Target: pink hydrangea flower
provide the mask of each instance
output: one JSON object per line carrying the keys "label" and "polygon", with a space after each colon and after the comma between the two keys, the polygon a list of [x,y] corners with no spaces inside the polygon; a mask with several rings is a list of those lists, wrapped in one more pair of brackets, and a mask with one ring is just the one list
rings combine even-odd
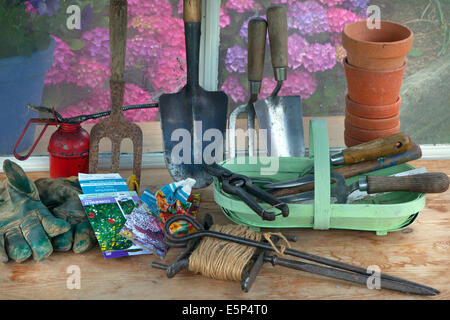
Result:
{"label": "pink hydrangea flower", "polygon": [[337,8],[330,8],[327,13],[328,17],[328,23],[330,28],[330,32],[334,32],[341,33],[343,30],[344,26],[350,23],[355,22],[361,20],[359,16],[352,12],[345,9]]}
{"label": "pink hydrangea flower", "polygon": [[[66,108],[60,112],[62,116],[67,118],[83,114],[91,114],[108,110],[110,110],[110,92],[109,88],[100,88],[88,97],[77,104]],[[149,102],[151,98],[150,94],[133,84],[125,84],[124,105],[142,104]],[[150,109],[137,109],[124,112],[124,116],[130,121],[135,122],[152,121],[156,118],[158,110],[155,108]],[[85,123],[94,123],[99,121],[99,119],[86,121]]]}
{"label": "pink hydrangea flower", "polygon": [[309,46],[308,41],[301,36],[297,34],[291,34],[288,39],[288,64],[290,68],[297,69],[303,64],[303,60],[308,50]]}
{"label": "pink hydrangea flower", "polygon": [[228,48],[227,53],[225,58],[225,62],[227,71],[232,72],[237,72],[242,73],[246,72],[247,60],[247,50],[236,44],[232,47]]}
{"label": "pink hydrangea flower", "polygon": [[168,1],[164,0],[153,0],[149,1],[145,0],[128,0],[128,14],[131,16],[150,16],[154,15],[163,16],[171,16],[172,12],[172,6]]}
{"label": "pink hydrangea flower", "polygon": [[54,85],[58,84],[66,80],[70,74],[71,66],[73,62],[74,56],[67,43],[55,36],[52,36],[56,43],[54,54],[52,67],[47,71],[45,80],[45,84]]}
{"label": "pink hydrangea flower", "polygon": [[109,44],[109,31],[110,30],[98,27],[84,33],[81,39],[84,43],[84,46],[81,51],[82,56],[88,59],[93,60],[109,68],[110,61]]}
{"label": "pink hydrangea flower", "polygon": [[157,92],[172,93],[186,84],[186,64],[185,60],[181,60],[172,55],[165,58],[164,63],[160,63],[156,65],[150,65],[147,71],[146,77],[152,80],[152,86]]}
{"label": "pink hydrangea flower", "polygon": [[255,8],[255,4],[254,0],[229,0],[227,1],[226,2],[225,7],[229,9],[234,10],[240,13],[244,13],[245,11],[249,11],[254,9]]}
{"label": "pink hydrangea flower", "polygon": [[328,6],[329,7],[333,7],[337,5],[341,5],[342,4],[344,0],[317,0],[319,1],[323,4]]}
{"label": "pink hydrangea flower", "polygon": [[[310,73],[303,71],[296,70],[288,73],[287,81],[284,81],[283,86],[279,93],[280,96],[299,96],[303,99],[307,99],[315,92],[317,87],[317,83],[314,77]],[[264,78],[262,82],[262,86],[261,90],[260,99],[264,99],[270,96],[272,92],[276,85],[276,81],[273,79]]]}
{"label": "pink hydrangea flower", "polygon": [[309,46],[305,55],[303,58],[303,64],[306,70],[310,72],[324,71],[330,69],[334,67],[336,63],[336,55],[335,48],[329,43],[324,44],[316,43]]}
{"label": "pink hydrangea flower", "polygon": [[227,10],[223,7],[221,7],[220,10],[220,28],[224,28],[228,26],[231,22],[230,16],[228,14]]}
{"label": "pink hydrangea flower", "polygon": [[286,4],[290,5],[297,1],[298,0],[275,0],[271,3],[276,4]]}
{"label": "pink hydrangea flower", "polygon": [[106,80],[110,78],[110,69],[94,61],[90,61],[82,57],[72,67],[69,71],[68,77],[67,81],[81,87],[97,88],[103,86]]}
{"label": "pink hydrangea flower", "polygon": [[231,97],[234,102],[240,102],[238,101],[244,102],[246,97],[247,93],[244,87],[241,85],[239,76],[237,75],[231,75],[226,79],[222,85],[221,90]]}

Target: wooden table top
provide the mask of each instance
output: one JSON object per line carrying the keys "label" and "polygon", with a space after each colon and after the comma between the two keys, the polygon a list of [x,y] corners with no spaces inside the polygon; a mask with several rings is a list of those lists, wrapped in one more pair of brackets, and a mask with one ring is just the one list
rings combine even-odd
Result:
{"label": "wooden table top", "polygon": [[[47,260],[40,262],[29,260],[20,264],[12,262],[0,265],[0,299],[273,299],[450,299],[450,277],[449,273],[450,257],[450,190],[442,194],[428,194],[426,200],[426,206],[412,225],[405,230],[389,233],[385,236],[378,236],[373,232],[338,230],[319,231],[308,229],[293,229],[288,232],[297,236],[299,240],[292,244],[293,248],[366,268],[372,265],[378,265],[382,272],[414,281],[439,289],[441,293],[433,298],[403,294],[387,290],[370,290],[363,286],[323,277],[268,264],[264,265],[249,293],[241,291],[239,283],[215,280],[184,271],[169,280],[163,271],[151,267],[152,261],[161,261],[157,257],[146,255],[105,260],[98,246],[84,254],[64,253],[53,253]],[[229,223],[213,200],[212,186],[200,191],[202,197],[200,214],[211,213],[216,224]],[[143,185],[150,190],[155,190],[172,181],[165,169],[143,169]],[[411,162],[416,167],[424,167],[429,171],[441,171],[450,175],[450,160],[440,161],[420,161]],[[67,289],[70,266],[78,266],[81,273],[81,289]],[[172,248],[163,262],[170,263],[182,249]],[[32,179],[49,175],[47,173],[28,173]],[[124,171],[122,176],[127,177],[129,172]]]}

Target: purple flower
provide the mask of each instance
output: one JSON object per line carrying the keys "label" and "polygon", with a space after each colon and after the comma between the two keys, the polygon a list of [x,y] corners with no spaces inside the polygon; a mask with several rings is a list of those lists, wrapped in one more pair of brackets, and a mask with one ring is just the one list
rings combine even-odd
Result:
{"label": "purple flower", "polygon": [[334,47],[330,43],[324,44],[316,43],[310,45],[303,59],[303,64],[306,70],[310,72],[324,71],[330,69],[334,67],[336,63],[336,52]]}
{"label": "purple flower", "polygon": [[96,62],[88,60],[82,57],[74,64],[69,72],[67,82],[75,84],[80,87],[87,87],[95,89],[103,86],[106,81],[110,76],[110,69]]}
{"label": "purple flower", "polygon": [[86,32],[82,36],[81,40],[83,40],[85,45],[81,51],[82,56],[88,59],[91,59],[109,68],[110,61],[109,46],[109,30],[98,27],[94,29]]}
{"label": "purple flower", "polygon": [[227,0],[225,6],[226,8],[237,11],[237,12],[242,13],[246,11],[252,10],[255,8],[255,4],[254,0]]}
{"label": "purple flower", "polygon": [[333,7],[337,5],[341,5],[344,0],[319,0],[322,4],[327,5],[329,7]]}
{"label": "purple flower", "polygon": [[288,26],[295,29],[299,30],[301,34],[308,35],[312,35],[314,34],[328,31],[327,10],[317,2],[310,0],[303,2],[296,2],[289,6],[288,11]]}
{"label": "purple flower", "polygon": [[221,90],[222,90],[233,99],[234,102],[240,102],[238,101],[244,102],[247,94],[245,88],[241,85],[239,76],[237,75],[232,75],[226,79],[222,85]]}
{"label": "purple flower", "polygon": [[366,11],[367,7],[369,4],[370,0],[344,0],[343,4],[341,5],[345,8],[349,10],[365,16],[366,16]]}
{"label": "purple flower", "polygon": [[37,10],[40,15],[44,15],[45,14],[49,16],[53,16],[55,12],[59,9],[59,1],[61,0],[29,0],[29,3]]}
{"label": "purple flower", "polygon": [[237,44],[232,47],[227,49],[227,53],[225,58],[225,62],[227,71],[232,72],[236,72],[243,73],[246,71],[247,61],[247,50],[246,50]]}
{"label": "purple flower", "polygon": [[288,39],[288,54],[289,52],[288,60],[288,64],[290,68],[296,69],[300,67],[303,63],[304,58],[308,50],[309,46],[308,41],[301,36],[297,34],[292,34]]}
{"label": "purple flower", "polygon": [[91,6],[89,5],[88,5],[84,7],[81,13],[81,29],[83,30],[87,30],[89,26],[93,19],[93,10]]}

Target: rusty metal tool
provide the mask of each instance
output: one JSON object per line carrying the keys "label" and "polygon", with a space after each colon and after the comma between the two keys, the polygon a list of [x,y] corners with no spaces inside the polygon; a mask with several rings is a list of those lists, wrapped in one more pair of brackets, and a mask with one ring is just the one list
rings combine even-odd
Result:
{"label": "rusty metal tool", "polygon": [[[446,191],[449,187],[449,178],[445,173],[437,172],[426,173],[404,176],[378,176],[370,175],[359,179],[351,185],[347,186],[344,176],[336,172],[331,172],[331,176],[336,183],[331,189],[331,197],[337,198],[337,203],[346,203],[349,195],[356,190],[365,191],[369,194],[397,191],[403,191],[423,193],[441,193]],[[297,194],[277,198],[283,202],[290,203],[314,199],[314,190]]]}
{"label": "rusty metal tool", "polygon": [[273,5],[267,9],[268,30],[269,34],[271,57],[274,73],[277,84],[271,95],[266,99],[255,102],[254,106],[260,129],[265,130],[267,134],[267,142],[266,144],[268,156],[277,157],[304,157],[305,151],[303,126],[302,107],[301,98],[298,96],[278,96],[284,80],[287,79],[288,55],[287,9],[284,5]]}
{"label": "rusty metal tool", "polygon": [[[259,250],[256,257],[254,262],[246,277],[243,277],[241,281],[241,289],[245,292],[249,292],[251,288],[265,261],[265,259],[268,255],[268,251],[261,249],[257,249]],[[273,243],[276,245],[280,238],[279,236],[273,234],[272,239]],[[297,237],[287,236],[285,235],[288,241],[292,241],[293,242],[297,241]]]}
{"label": "rusty metal tool", "polygon": [[[167,220],[164,226],[164,236],[172,243],[185,243],[194,239],[204,237],[210,237],[254,247],[272,252],[281,248],[276,245],[276,249],[269,244],[261,241],[258,241],[210,230],[205,230],[201,224],[193,218],[187,215],[175,215]],[[285,261],[279,260],[277,261],[279,265],[290,263],[293,268],[326,276],[358,283],[362,283],[360,279],[368,274],[366,269],[334,260],[307,253],[290,248],[285,248],[284,254],[332,267],[327,268],[294,260],[289,260]],[[381,273],[378,275],[381,284],[381,288],[422,295],[435,295],[439,293],[439,290],[410,281]],[[181,220],[191,223],[197,231],[184,236],[178,236],[171,234],[170,229],[171,224]],[[264,261],[272,262],[273,259],[265,256]]]}
{"label": "rusty metal tool", "polygon": [[239,106],[229,115],[229,150],[230,158],[236,157],[236,122],[239,115],[244,112],[247,112],[248,146],[248,153],[250,157],[254,156],[255,150],[255,117],[254,102],[257,101],[261,88],[264,66],[264,62],[266,46],[267,30],[267,22],[264,18],[251,18],[248,24],[248,71],[247,71],[250,95],[248,103]]}
{"label": "rusty metal tool", "polygon": [[[420,159],[422,155],[421,147],[413,142],[412,148],[408,151],[404,153],[396,155],[383,157],[378,159],[358,163],[349,165],[345,165],[331,170],[333,172],[340,173],[346,178],[352,177],[401,164],[414,160]],[[314,175],[306,175],[301,178],[282,182],[277,182],[266,184],[263,187],[270,190],[270,193],[276,197],[281,197],[296,194],[303,192],[314,190]]]}
{"label": "rusty metal tool", "polygon": [[120,152],[120,145],[122,140],[128,138],[133,142],[133,173],[136,177],[138,183],[140,183],[142,158],[143,136],[141,128],[137,125],[128,121],[124,116],[122,110],[124,96],[125,82],[123,79],[125,64],[127,29],[127,0],[110,0],[110,8],[109,15],[111,74],[110,86],[111,104],[111,115],[106,119],[98,123],[90,131],[89,172],[94,173],[98,172],[98,163],[99,143],[102,138],[106,137],[110,139],[112,147],[111,154],[111,172],[119,172]]}
{"label": "rusty metal tool", "polygon": [[[204,151],[210,143],[208,134],[213,134],[216,139],[220,138],[220,148],[216,148],[211,156],[215,162],[223,161],[223,153],[226,135],[226,128],[228,105],[228,97],[224,92],[220,91],[213,92],[204,90],[199,83],[199,57],[201,26],[201,0],[184,0],[183,7],[183,16],[185,32],[187,72],[187,83],[179,93],[161,95],[159,105],[164,151],[164,158],[170,174],[176,182],[190,177],[196,180],[194,188],[200,188],[205,187],[212,183],[213,179],[202,167],[205,162]],[[184,145],[186,143],[191,147],[180,150],[180,144]],[[218,133],[221,137],[215,137]]]}

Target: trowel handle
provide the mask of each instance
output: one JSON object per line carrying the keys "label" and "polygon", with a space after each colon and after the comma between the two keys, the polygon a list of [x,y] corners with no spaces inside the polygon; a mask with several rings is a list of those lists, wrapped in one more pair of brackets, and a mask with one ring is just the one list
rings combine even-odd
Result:
{"label": "trowel handle", "polygon": [[125,66],[126,47],[127,29],[127,0],[110,0],[109,24],[110,42],[111,77],[111,80],[116,81],[123,81],[124,70]]}
{"label": "trowel handle", "polygon": [[360,190],[365,191],[370,194],[375,193],[395,191],[404,191],[424,193],[441,193],[446,191],[449,187],[449,178],[445,173],[435,172],[430,173],[426,173],[407,176],[396,177],[394,176],[367,176],[366,180],[367,182],[367,190],[363,189],[360,182]]}
{"label": "trowel handle", "polygon": [[196,22],[201,22],[201,13],[202,1],[200,0],[184,0],[183,7],[183,18],[184,22],[189,22],[187,23]]}
{"label": "trowel handle", "polygon": [[274,69],[281,68],[288,68],[288,37],[287,14],[287,10],[286,6],[280,5],[271,5],[267,10],[267,16],[270,45],[272,65]]}
{"label": "trowel handle", "polygon": [[252,18],[248,24],[248,80],[252,82],[260,82],[262,81],[264,66],[266,44],[267,32],[267,21],[262,18]]}
{"label": "trowel handle", "polygon": [[343,150],[342,153],[338,153],[331,156],[331,162],[333,165],[346,164],[353,164],[393,155],[405,153],[412,148],[412,142],[409,136],[401,132],[385,137],[360,144]]}

